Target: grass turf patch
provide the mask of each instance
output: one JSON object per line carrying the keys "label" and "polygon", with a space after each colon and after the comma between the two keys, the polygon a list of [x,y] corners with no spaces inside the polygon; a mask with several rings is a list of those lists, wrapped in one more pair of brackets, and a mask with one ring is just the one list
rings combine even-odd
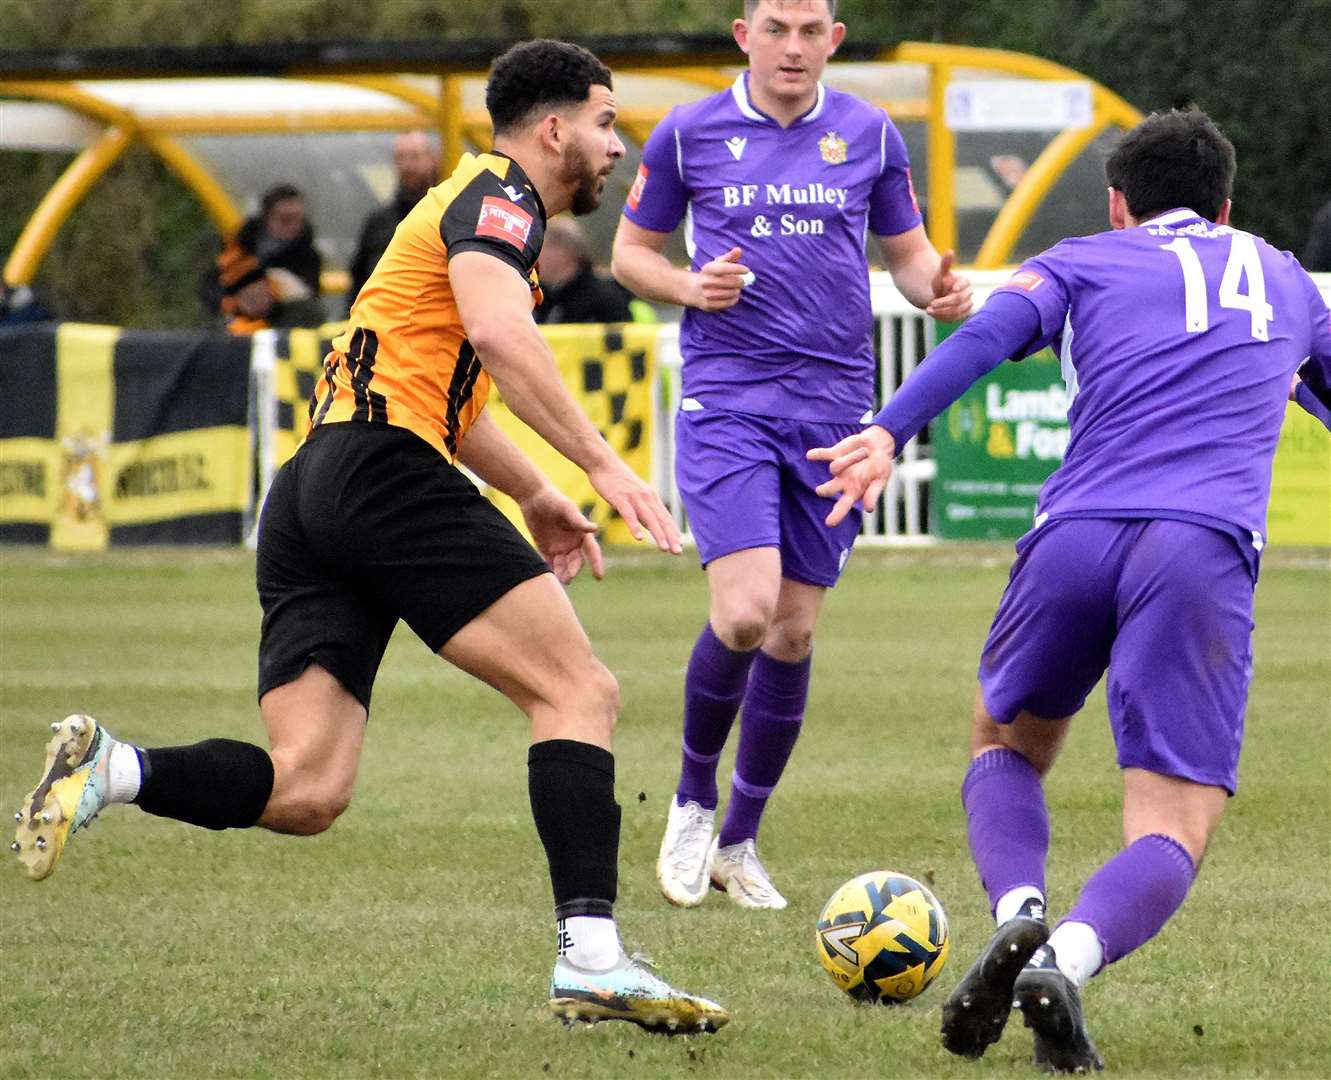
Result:
{"label": "grass turf patch", "polygon": [[[951,1059],[936,1044],[940,1005],[990,931],[986,903],[969,860],[959,799],[978,652],[1007,575],[1008,549],[967,545],[920,552],[859,552],[828,602],[818,636],[808,724],[759,837],[765,862],[792,905],[784,913],[742,912],[716,893],[697,911],[671,909],[656,892],[652,867],[678,765],[679,705],[684,666],[706,610],[705,582],[690,558],[616,555],[606,583],[577,582],[572,596],[596,649],[622,683],[623,714],[615,742],[623,820],[619,913],[627,947],[653,955],[666,978],[726,1003],[734,1022],[718,1036],[665,1040],[618,1023],[567,1032],[543,1009],[555,938],[544,859],[526,804],[525,722],[497,693],[444,665],[401,628],[381,671],[354,803],[328,834],[304,840],[248,831],[214,834],[116,806],[72,843],[54,877],[34,886],[12,864],[0,878],[0,1076],[809,1077],[862,1072],[939,1076],[1030,1075],[1030,1038],[1016,1022],[979,1067]],[[1094,982],[1085,995],[1091,1032],[1119,1076],[1324,1075],[1324,985],[1331,963],[1328,690],[1331,685],[1331,579],[1325,554],[1267,554],[1257,600],[1256,668],[1240,788],[1187,903],[1159,938]],[[71,711],[92,711],[121,739],[171,746],[218,735],[264,742],[253,695],[258,613],[247,552],[168,549],[72,558],[13,547],[0,552],[0,805],[16,805],[36,779],[48,723]],[[905,1008],[855,1008],[830,982],[815,957],[813,925],[821,904],[844,879],[883,867],[928,881],[951,915],[953,957],[933,987]],[[1083,879],[1119,846],[1119,789],[1102,690],[1094,694],[1047,786],[1052,818],[1051,913],[1066,911]],[[724,791],[736,738],[720,765]]]}

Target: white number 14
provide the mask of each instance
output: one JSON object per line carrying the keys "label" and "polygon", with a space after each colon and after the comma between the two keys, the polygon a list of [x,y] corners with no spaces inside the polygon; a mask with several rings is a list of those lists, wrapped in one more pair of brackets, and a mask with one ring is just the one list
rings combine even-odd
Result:
{"label": "white number 14", "polygon": [[[1222,308],[1248,311],[1251,319],[1251,337],[1263,341],[1268,341],[1268,323],[1274,319],[1272,307],[1266,300],[1264,276],[1259,254],[1252,235],[1236,231],[1232,236],[1231,247],[1219,289],[1218,298]],[[1187,237],[1178,237],[1162,247],[1177,255],[1183,273],[1185,293],[1185,321],[1188,333],[1203,333],[1210,327],[1206,283],[1201,261]],[[1248,290],[1246,294],[1239,291],[1240,282],[1245,278]]]}

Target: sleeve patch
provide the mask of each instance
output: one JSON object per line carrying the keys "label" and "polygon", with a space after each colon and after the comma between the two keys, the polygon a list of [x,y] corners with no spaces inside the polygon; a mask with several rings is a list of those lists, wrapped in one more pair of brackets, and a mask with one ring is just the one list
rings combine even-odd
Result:
{"label": "sleeve patch", "polygon": [[508,200],[488,195],[483,199],[475,235],[503,240],[520,251],[524,249],[530,234],[533,222],[532,216]]}
{"label": "sleeve patch", "polygon": [[649,169],[645,163],[640,163],[638,170],[627,197],[627,204],[633,210],[637,210],[648,179]]}
{"label": "sleeve patch", "polygon": [[1016,273],[1000,287],[1008,287],[1019,288],[1032,293],[1045,282],[1044,277],[1032,271],[1026,270]]}

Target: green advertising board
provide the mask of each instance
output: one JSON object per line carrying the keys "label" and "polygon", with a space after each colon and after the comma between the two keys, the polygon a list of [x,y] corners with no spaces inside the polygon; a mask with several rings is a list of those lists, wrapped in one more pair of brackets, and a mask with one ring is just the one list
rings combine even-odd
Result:
{"label": "green advertising board", "polygon": [[1061,462],[1070,436],[1066,418],[1068,400],[1058,360],[1048,348],[1020,362],[1005,362],[975,385],[930,426],[937,471],[930,498],[933,534],[945,539],[1001,539],[1018,537],[1030,528],[1040,487]]}

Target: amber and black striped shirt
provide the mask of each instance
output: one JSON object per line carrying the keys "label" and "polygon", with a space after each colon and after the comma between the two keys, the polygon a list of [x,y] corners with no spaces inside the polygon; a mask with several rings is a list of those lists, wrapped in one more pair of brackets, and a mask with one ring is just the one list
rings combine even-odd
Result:
{"label": "amber and black striped shirt", "polygon": [[465,335],[449,280],[448,259],[462,251],[483,251],[505,261],[529,279],[535,305],[541,297],[535,266],[544,235],[545,213],[537,192],[515,161],[501,154],[464,155],[452,175],[428,192],[398,226],[392,240],[354,302],[346,329],[334,341],[310,407],[311,426],[350,421],[391,424],[409,429],[452,460],[465,433],[485,405],[491,382]]}

